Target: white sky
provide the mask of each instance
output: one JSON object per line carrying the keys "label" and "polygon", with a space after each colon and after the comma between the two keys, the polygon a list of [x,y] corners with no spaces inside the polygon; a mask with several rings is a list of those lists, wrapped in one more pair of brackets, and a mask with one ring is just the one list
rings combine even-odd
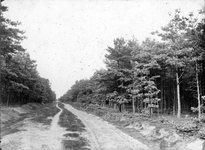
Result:
{"label": "white sky", "polygon": [[9,18],[15,21],[20,21],[22,24],[20,28],[26,31],[27,38],[23,43],[24,49],[25,47],[30,54],[32,59],[37,60],[38,67],[37,68],[41,76],[49,79],[51,83],[52,88],[56,93],[58,98],[64,94],[75,82],[76,80],[88,78],[97,70],[105,67],[103,62],[106,48],[113,45],[113,39],[119,37],[124,37],[128,39],[134,36],[140,41],[150,36],[150,32],[160,29],[160,27],[166,24],[170,20],[168,13],[173,12],[177,8],[181,8],[182,12],[198,11],[205,2],[202,0],[132,0],[122,1],[118,0],[89,0],[21,0],[7,0],[2,3],[9,7],[9,11],[4,15]]}

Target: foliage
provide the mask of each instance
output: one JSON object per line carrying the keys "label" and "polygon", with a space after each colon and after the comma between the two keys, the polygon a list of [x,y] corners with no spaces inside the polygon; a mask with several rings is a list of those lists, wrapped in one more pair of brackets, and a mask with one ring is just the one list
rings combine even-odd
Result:
{"label": "foliage", "polygon": [[180,124],[176,125],[176,128],[178,132],[185,133],[190,133],[190,134],[194,133],[199,130],[199,129],[198,125],[192,122],[187,122]]}
{"label": "foliage", "polygon": [[[15,22],[5,18],[2,13],[0,16],[1,23],[0,26],[0,43],[1,47],[0,56],[0,64],[1,70],[0,74],[1,80],[1,103],[7,103],[7,105],[11,104],[22,104],[30,102],[35,102],[44,103],[54,101],[56,98],[55,93],[51,89],[50,84],[48,79],[45,79],[39,76],[36,67],[37,66],[35,61],[31,60],[30,56],[22,46],[21,43],[26,37],[22,34],[25,32],[18,29],[19,22]],[[0,9],[1,13],[7,12],[7,7],[1,5]]]}
{"label": "foliage", "polygon": [[204,139],[205,139],[205,128],[204,127],[200,129],[198,133],[199,138]]}
{"label": "foliage", "polygon": [[[133,110],[137,106],[138,113],[144,110],[155,108],[163,112],[166,110],[175,112],[175,107],[178,106],[178,109],[187,108],[189,112],[191,107],[196,107],[198,103],[195,98],[196,94],[196,63],[197,61],[198,68],[199,86],[201,95],[205,95],[205,75],[204,26],[204,20],[197,20],[191,12],[188,16],[182,16],[180,10],[176,10],[168,24],[162,27],[160,31],[152,32],[162,39],[158,41],[147,37],[141,44],[134,38],[127,40],[123,38],[116,38],[113,42],[113,47],[107,46],[105,58],[106,69],[96,71],[90,79],[78,81],[59,99],[63,101],[77,101],[79,97],[82,103],[83,99],[95,104],[100,104],[105,103],[112,107],[117,105],[119,108],[123,106],[130,106],[132,101]],[[179,126],[178,129],[183,131],[183,126]],[[85,92],[89,89],[92,93]]]}

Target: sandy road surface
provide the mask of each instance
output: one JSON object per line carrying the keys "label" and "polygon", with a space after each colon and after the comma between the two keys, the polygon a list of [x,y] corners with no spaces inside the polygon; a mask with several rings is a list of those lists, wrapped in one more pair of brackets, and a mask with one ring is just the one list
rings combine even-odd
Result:
{"label": "sandy road surface", "polygon": [[[57,106],[61,111],[56,114],[52,119],[51,126],[43,125],[40,123],[36,123],[29,120],[31,119],[25,119],[23,122],[23,126],[19,128],[21,130],[15,133],[4,136],[2,140],[2,149],[5,150],[65,150],[62,141],[65,140],[65,134],[70,131],[66,131],[66,128],[63,128],[58,125],[59,117],[62,111],[62,109]],[[85,131],[81,133],[82,137],[87,139],[89,146],[86,148],[93,150],[148,150],[147,146],[143,144],[124,133],[119,130],[112,125],[98,117],[76,109],[69,105],[65,103],[65,108],[79,118],[85,126]]]}
{"label": "sandy road surface", "polygon": [[24,126],[19,129],[22,131],[11,134],[4,136],[2,140],[2,150],[63,150],[62,142],[63,134],[65,134],[65,132],[64,128],[61,128],[58,124],[59,117],[62,111],[62,109],[57,106],[61,111],[56,114],[52,120],[51,126],[44,126],[41,124],[32,122],[28,119],[24,121]]}
{"label": "sandy road surface", "polygon": [[87,112],[80,111],[74,108],[68,104],[64,104],[66,109],[68,110],[78,117],[86,127],[87,132],[85,132],[86,135],[91,147],[91,149],[96,150],[148,150],[149,148],[145,145],[137,140],[129,136],[118,129],[112,125],[98,117],[91,114],[85,113]]}

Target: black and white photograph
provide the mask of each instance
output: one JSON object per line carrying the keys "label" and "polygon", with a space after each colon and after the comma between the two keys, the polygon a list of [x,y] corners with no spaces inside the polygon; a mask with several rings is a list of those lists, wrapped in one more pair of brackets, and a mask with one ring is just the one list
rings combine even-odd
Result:
{"label": "black and white photograph", "polygon": [[0,150],[205,150],[205,0],[0,0]]}

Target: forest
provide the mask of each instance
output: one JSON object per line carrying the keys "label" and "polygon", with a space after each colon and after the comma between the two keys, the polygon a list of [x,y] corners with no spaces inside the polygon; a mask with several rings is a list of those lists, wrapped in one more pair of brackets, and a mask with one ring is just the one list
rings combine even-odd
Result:
{"label": "forest", "polygon": [[[106,69],[97,70],[90,79],[83,79],[75,82],[75,84],[58,100],[62,101],[75,102],[89,104],[95,104],[112,107],[121,111],[128,111],[142,113],[146,113],[151,115],[155,113],[158,114],[164,113],[176,115],[179,119],[183,114],[194,113],[200,118],[204,110],[205,98],[205,18],[197,19],[193,13],[190,13],[185,17],[178,8],[172,15],[172,19],[164,26],[159,31],[155,31],[151,33],[155,38],[146,38],[144,41],[140,42],[135,38],[127,39],[120,37],[113,40],[114,46],[107,46],[104,63],[106,64]],[[205,10],[200,10],[198,15],[203,17]]]}
{"label": "forest", "polygon": [[55,92],[51,90],[51,86],[49,80],[44,78],[40,76],[37,70],[37,66],[36,61],[32,60],[28,52],[24,49],[22,45],[22,41],[26,38],[24,35],[25,32],[18,29],[18,27],[21,23],[20,22],[12,21],[9,19],[5,18],[3,14],[9,9],[0,3],[0,18],[1,22],[0,25],[0,68],[0,76],[1,80],[0,82],[1,86],[0,89],[0,103],[7,105],[20,105],[32,102],[43,103],[53,102],[56,98]]}

